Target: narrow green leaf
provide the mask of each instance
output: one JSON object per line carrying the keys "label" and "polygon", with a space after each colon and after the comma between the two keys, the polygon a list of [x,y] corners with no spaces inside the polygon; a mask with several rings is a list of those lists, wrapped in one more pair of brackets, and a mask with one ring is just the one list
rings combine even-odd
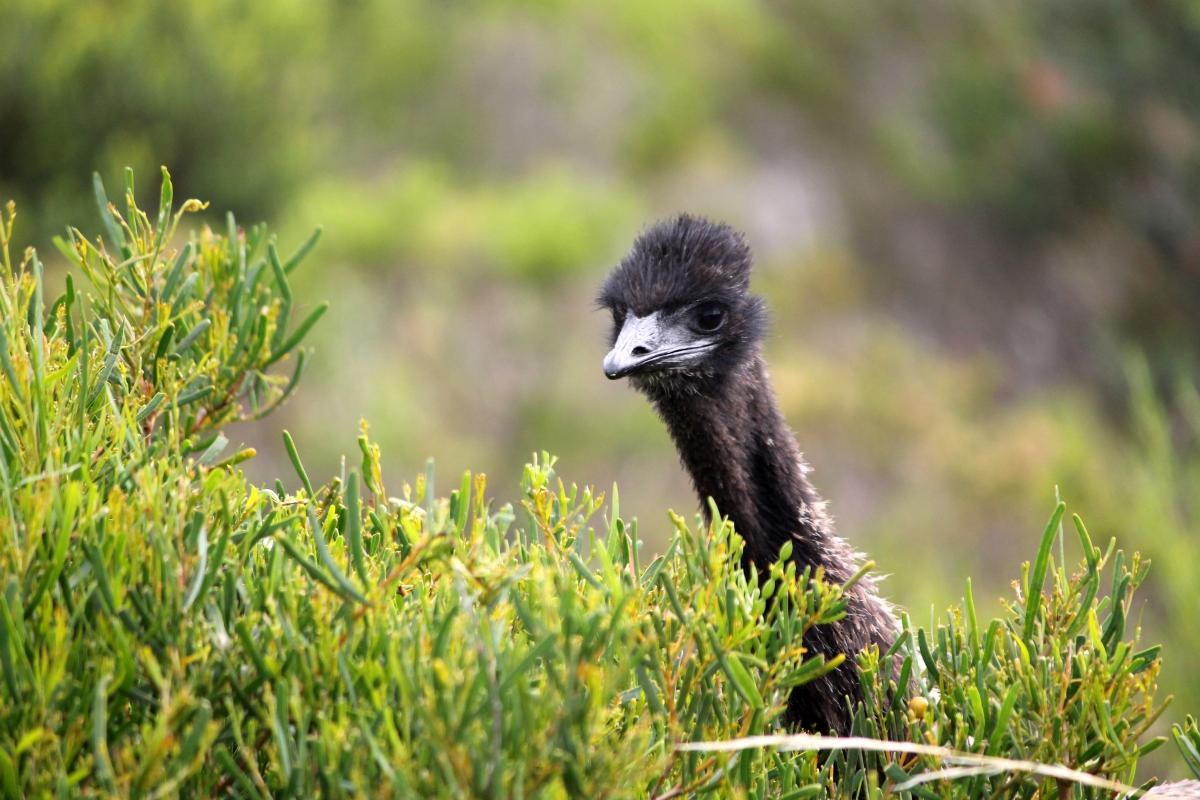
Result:
{"label": "narrow green leaf", "polygon": [[16,665],[13,658],[12,648],[19,646],[13,628],[13,623],[7,611],[7,602],[0,594],[0,669],[2,669],[6,687],[13,702],[17,701],[24,696],[19,688]]}
{"label": "narrow green leaf", "polygon": [[1195,776],[1200,780],[1200,727],[1198,727],[1195,719],[1189,716],[1184,725],[1174,725],[1172,731],[1174,740],[1186,763]]}
{"label": "narrow green leaf", "polygon": [[176,256],[171,269],[166,278],[160,298],[162,302],[168,303],[172,302],[185,270],[190,263],[193,250],[192,242],[187,242]]}
{"label": "narrow green leaf", "polygon": [[24,393],[20,384],[17,379],[16,373],[10,357],[9,345],[6,332],[4,327],[0,324],[0,367],[3,371],[13,389],[13,391],[20,403],[25,404]]}
{"label": "narrow green leaf", "polygon": [[286,271],[281,264],[274,241],[268,244],[268,261],[272,270],[276,284],[284,301],[289,304],[292,302],[292,294]]}
{"label": "narrow green leaf", "polygon": [[197,563],[194,568],[192,578],[181,609],[186,612],[197,598],[207,570],[208,541],[207,536],[207,530],[206,526],[201,526],[198,533],[197,556]]}
{"label": "narrow green leaf", "polygon": [[841,665],[845,660],[845,654],[840,653],[828,660],[822,655],[813,656],[805,660],[799,668],[782,680],[780,685],[784,688],[791,688],[808,683],[829,673]]}
{"label": "narrow green leaf", "polygon": [[160,390],[138,410],[135,418],[138,423],[142,422],[159,408],[165,400],[165,394]]}
{"label": "narrow green leaf", "polygon": [[123,232],[117,224],[109,204],[100,174],[94,171],[93,176],[93,189],[103,226],[111,244],[127,258],[131,253],[127,246]]}
{"label": "narrow green leaf", "polygon": [[290,779],[292,771],[292,756],[290,742],[286,732],[289,727],[287,705],[287,695],[286,684],[281,681],[277,681],[274,687],[275,701],[274,713],[269,716],[270,724],[276,745],[276,752],[280,760],[281,770],[285,779]]}
{"label": "narrow green leaf", "polygon": [[304,468],[293,439],[289,431],[284,430],[282,434],[288,456],[307,493],[307,497],[311,498],[315,496],[313,486]]}
{"label": "narrow green leaf", "polygon": [[119,327],[117,332],[112,338],[109,344],[103,365],[92,388],[90,396],[86,402],[89,406],[93,403],[103,390],[113,373],[122,344],[124,329]]}
{"label": "narrow green leaf", "polygon": [[580,557],[574,550],[565,550],[566,554],[572,565],[580,576],[596,589],[604,589],[604,584],[600,579],[596,577],[593,571]]}
{"label": "narrow green leaf", "polygon": [[322,231],[322,227],[317,227],[307,240],[300,247],[288,260],[284,266],[285,273],[291,273],[316,245],[321,235]]}
{"label": "narrow green leaf", "polygon": [[461,480],[460,487],[457,493],[457,504],[454,515],[455,528],[461,536],[466,533],[467,519],[469,514],[470,502],[471,475],[470,471],[465,471]]}
{"label": "narrow green leaf", "polygon": [[938,669],[937,662],[932,653],[927,642],[926,633],[924,627],[917,630],[917,640],[922,659],[927,671],[935,684],[940,682],[940,673]]}
{"label": "narrow green leaf", "polygon": [[639,663],[635,669],[636,674],[644,695],[650,708],[654,714],[660,717],[666,716],[666,710],[661,701],[658,689],[648,674],[645,665]]}
{"label": "narrow green leaf", "polygon": [[177,399],[175,403],[176,408],[180,408],[189,404],[205,398],[213,392],[214,387],[210,385],[205,385],[184,391]]}
{"label": "narrow green leaf", "polygon": [[1006,735],[1009,721],[1022,688],[1019,683],[1013,683],[1006,692],[1004,700],[988,735],[988,746],[986,751],[988,755],[995,755],[999,752]]}
{"label": "narrow green leaf", "polygon": [[971,578],[967,577],[964,598],[964,602],[967,615],[967,624],[968,642],[971,648],[971,656],[974,661],[979,655],[978,622]]}
{"label": "narrow green leaf", "polygon": [[295,562],[312,578],[337,594],[341,595],[341,589],[318,565],[301,552],[297,545],[288,538],[285,533],[273,538]]}
{"label": "narrow green leaf", "polygon": [[94,761],[93,766],[94,773],[99,782],[111,791],[115,790],[113,768],[107,742],[107,686],[111,677],[106,673],[99,678],[94,689],[92,709],[92,741]]}
{"label": "narrow green leaf", "polygon": [[1089,568],[1094,569],[1099,558],[1099,550],[1095,548],[1082,519],[1078,514],[1073,514],[1072,519],[1083,551],[1088,564]]}
{"label": "narrow green leaf", "polygon": [[268,356],[264,366],[269,366],[282,358],[299,344],[328,308],[328,303],[324,302],[314,309],[288,338]]}
{"label": "narrow green leaf", "polygon": [[217,435],[200,456],[197,460],[198,465],[204,467],[210,466],[217,460],[228,444],[228,440],[223,433],[218,433]]}
{"label": "narrow green leaf", "polygon": [[198,322],[184,337],[173,350],[177,354],[183,354],[210,327],[211,323],[211,319],[205,318]]}
{"label": "narrow green leaf", "polygon": [[1035,562],[1026,589],[1026,609],[1023,636],[1026,642],[1031,641],[1040,606],[1042,589],[1052,546],[1065,510],[1065,504],[1060,502],[1056,507],[1044,530]]}
{"label": "narrow green leaf", "polygon": [[364,549],[361,528],[361,505],[359,491],[359,480],[357,472],[352,470],[348,477],[348,483],[346,491],[346,523],[347,541],[349,545],[354,568],[364,586],[369,586],[365,562]]}
{"label": "narrow green leaf", "polygon": [[349,597],[360,603],[364,604],[368,601],[351,582],[333,558],[326,543],[322,528],[311,503],[307,507],[308,522],[315,542],[319,557],[344,595]]}
{"label": "narrow green leaf", "polygon": [[194,288],[201,278],[198,272],[190,272],[183,280],[182,284],[172,300],[169,316],[172,320],[177,317],[191,301],[191,295]]}
{"label": "narrow green leaf", "polygon": [[170,176],[166,166],[161,167],[162,180],[160,192],[160,202],[156,225],[157,235],[155,246],[155,251],[160,250],[168,233],[173,200],[173,188]]}
{"label": "narrow green leaf", "polygon": [[[250,658],[262,678],[270,677],[273,673],[263,658],[255,641],[246,619],[238,619],[234,624],[234,630],[245,651]],[[282,542],[282,538],[275,540]]]}
{"label": "narrow green leaf", "polygon": [[764,708],[765,704],[755,682],[735,652],[730,652],[725,654],[722,664],[727,674],[735,685],[738,691],[751,707],[756,710]]}
{"label": "narrow green leaf", "polygon": [[306,361],[307,356],[305,350],[299,350],[297,356],[297,363],[292,375],[287,385],[275,400],[268,406],[257,409],[254,414],[253,418],[257,420],[264,417],[283,404],[284,401],[291,395],[301,378]]}

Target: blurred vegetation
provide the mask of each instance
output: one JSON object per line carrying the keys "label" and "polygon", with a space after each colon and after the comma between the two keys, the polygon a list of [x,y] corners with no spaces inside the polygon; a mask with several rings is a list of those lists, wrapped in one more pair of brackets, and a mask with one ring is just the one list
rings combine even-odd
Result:
{"label": "blurred vegetation", "polygon": [[[485,476],[466,473],[448,497],[437,496],[432,463],[416,481],[389,494],[377,444],[359,434],[357,469],[343,464],[329,483],[315,488],[290,433],[282,436],[295,478],[257,488],[242,469],[254,452],[227,453],[226,425],[267,415],[294,390],[306,353],[299,347],[325,306],[300,317],[290,281],[312,242],[285,259],[263,225],[242,230],[230,213],[223,235],[203,226],[176,248],[172,234],[195,200],[174,211],[173,185],[164,169],[157,215],[138,210],[130,172],[121,211],[95,182],[105,235],[91,240],[73,228],[55,244],[73,266],[62,295],[51,301],[36,250],[12,258],[13,205],[0,218],[0,540],[0,790],[7,796],[184,796],[671,797],[708,792],[741,797],[975,798],[986,796],[1101,798],[1135,781],[1151,786],[1138,761],[1169,740],[1150,731],[1167,706],[1155,698],[1161,647],[1142,647],[1129,613],[1149,566],[1136,554],[1096,546],[1077,515],[1068,538],[1058,503],[1000,618],[980,619],[969,580],[963,602],[927,628],[908,621],[890,652],[858,655],[865,700],[854,711],[853,734],[874,744],[809,736],[765,742],[752,738],[778,732],[790,688],[818,678],[842,660],[808,656],[801,644],[810,627],[835,623],[846,612],[843,590],[791,562],[789,544],[763,577],[742,570],[742,541],[714,507],[709,526],[671,514],[671,542],[662,555],[645,554],[636,522],[622,519],[615,485],[610,499],[559,479],[547,454],[524,466],[518,504],[492,505]],[[1184,762],[1195,767],[1195,724],[1172,729]],[[1066,568],[1067,538],[1083,554],[1077,568]],[[274,365],[296,362],[292,379]]]}
{"label": "blurred vegetation", "polygon": [[[1087,512],[1093,530],[1137,548],[1156,563],[1146,605],[1133,610],[1149,635],[1200,653],[1200,414],[1195,392],[1200,305],[1200,15],[1189,1],[1052,0],[1036,4],[849,2],[466,2],[355,0],[74,4],[59,0],[10,0],[0,21],[0,196],[17,198],[29,223],[19,235],[45,252],[60,220],[94,220],[88,177],[98,168],[112,186],[126,163],[145,176],[167,162],[188,190],[250,220],[272,216],[289,242],[323,224],[320,268],[296,274],[296,293],[333,302],[314,334],[306,391],[279,411],[318,474],[332,474],[365,415],[393,470],[410,475],[432,454],[444,473],[486,470],[494,487],[515,487],[528,453],[550,448],[590,483],[618,480],[651,548],[665,548],[673,530],[661,509],[695,507],[667,436],[640,398],[600,376],[604,322],[591,312],[594,286],[647,220],[684,209],[719,216],[748,231],[758,256],[756,283],[775,315],[767,356],[782,401],[846,535],[891,574],[885,591],[919,618],[954,601],[969,573],[983,613],[995,613],[1055,487]],[[261,483],[277,477],[288,463],[273,431],[247,423],[226,432],[261,452],[246,468]],[[1178,699],[1168,716],[1200,711],[1200,689],[1185,658],[1167,661],[1162,685]],[[62,264],[47,262],[52,285],[62,285]]]}

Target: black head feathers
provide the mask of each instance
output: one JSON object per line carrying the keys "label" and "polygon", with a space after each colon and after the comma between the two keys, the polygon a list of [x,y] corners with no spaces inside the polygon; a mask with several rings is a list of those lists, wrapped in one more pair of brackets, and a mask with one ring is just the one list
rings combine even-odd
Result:
{"label": "black head feathers", "polygon": [[612,273],[601,289],[598,303],[609,308],[620,308],[641,316],[656,310],[673,310],[681,306],[703,300],[718,300],[734,305],[748,289],[752,258],[751,251],[742,234],[727,225],[685,214],[657,223],[642,233],[635,241],[631,250]]}

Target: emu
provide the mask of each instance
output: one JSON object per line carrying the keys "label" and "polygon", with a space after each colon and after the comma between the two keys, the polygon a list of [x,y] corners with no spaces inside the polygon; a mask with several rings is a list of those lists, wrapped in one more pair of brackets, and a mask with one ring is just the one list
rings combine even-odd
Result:
{"label": "emu", "polygon": [[[777,560],[782,545],[790,540],[797,567],[823,568],[827,580],[845,584],[859,568],[859,556],[836,534],[825,503],[807,477],[809,469],[783,417],[770,384],[760,348],[768,320],[763,300],[749,292],[752,254],[743,236],[729,226],[682,214],[645,230],[603,285],[597,301],[612,313],[611,348],[602,364],[609,379],[625,378],[648,398],[666,424],[707,516],[707,497],[732,521],[745,542],[743,566],[756,565],[761,575]],[[862,700],[854,655],[871,644],[885,651],[894,641],[899,629],[893,609],[866,577],[847,591],[848,613],[835,624],[813,627],[803,640],[807,651],[830,658],[842,652],[848,656],[841,666],[819,679],[792,690],[784,716],[787,725],[809,731],[847,735],[852,721],[849,703]]]}

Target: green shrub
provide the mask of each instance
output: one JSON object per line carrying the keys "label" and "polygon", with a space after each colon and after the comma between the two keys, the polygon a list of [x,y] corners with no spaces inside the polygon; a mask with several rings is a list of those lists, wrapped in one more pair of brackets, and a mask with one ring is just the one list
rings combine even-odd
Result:
{"label": "green shrub", "polygon": [[[201,229],[179,247],[175,228],[194,200],[175,213],[166,172],[155,220],[135,207],[130,176],[121,215],[96,185],[108,242],[90,241],[74,229],[59,245],[88,285],[47,303],[37,254],[11,259],[13,208],[0,223],[4,261],[0,282],[0,555],[0,789],[6,796],[89,795],[672,797],[712,791],[744,797],[885,796],[1111,796],[1111,792],[1003,761],[948,771],[946,754],[849,747],[818,755],[831,739],[745,740],[774,733],[789,690],[834,666],[803,654],[802,632],[843,614],[842,590],[781,561],[761,581],[739,569],[741,542],[728,524],[693,525],[673,514],[671,546],[652,560],[639,551],[637,525],[621,520],[617,500],[562,482],[545,454],[525,467],[519,506],[492,507],[483,476],[466,475],[448,497],[436,496],[433,470],[389,492],[364,424],[357,467],[314,487],[290,436],[283,434],[298,478],[269,490],[250,484],[238,465],[251,451],[228,453],[222,426],[266,414],[290,394],[304,362],[298,344],[325,307],[299,314],[287,279],[313,242],[285,261],[264,228]],[[1148,733],[1164,706],[1154,700],[1159,648],[1140,649],[1126,621],[1147,564],[1114,548],[1097,549],[1077,517],[1073,527],[1084,558],[1076,572],[1065,571],[1060,503],[1004,617],[978,621],[969,585],[963,605],[927,629],[907,624],[894,649],[912,696],[895,691],[883,653],[859,657],[868,700],[857,712],[856,734],[1079,769],[1103,781],[1134,782],[1138,758],[1167,740]],[[1195,723],[1175,738],[1197,768]],[[290,377],[270,368],[295,357]]]}

